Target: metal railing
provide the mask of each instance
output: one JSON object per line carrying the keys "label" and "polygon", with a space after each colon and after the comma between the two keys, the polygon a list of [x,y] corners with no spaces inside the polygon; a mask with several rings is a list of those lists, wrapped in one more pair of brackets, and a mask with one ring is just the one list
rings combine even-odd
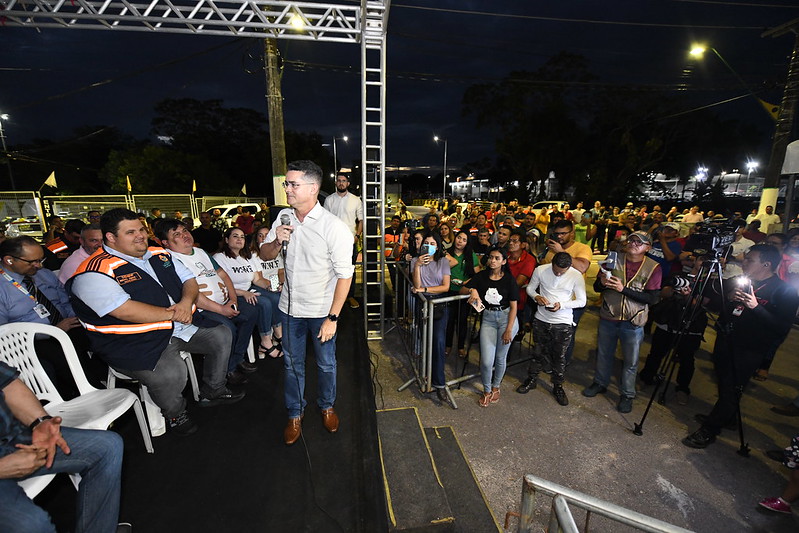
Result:
{"label": "metal railing", "polygon": [[[535,520],[536,498],[538,494],[553,498],[548,523],[548,532],[561,531],[565,533],[579,533],[578,527],[569,506],[574,506],[586,512],[585,520],[582,531],[588,533],[592,516],[597,515],[641,531],[656,533],[691,533],[691,531],[582,493],[529,474],[523,477],[522,494],[518,533],[530,533],[541,530]],[[510,513],[506,518],[505,529],[508,530],[508,516],[516,513]]]}
{"label": "metal railing", "polygon": [[[404,390],[416,381],[422,393],[433,392],[432,377],[433,349],[435,329],[435,306],[448,305],[452,302],[468,299],[469,295],[452,295],[440,297],[432,297],[419,293],[414,294],[410,290],[412,284],[406,263],[398,263],[392,278],[394,293],[394,319],[414,376],[398,388],[398,392]],[[470,306],[467,320],[467,354],[461,375],[445,382],[445,392],[453,409],[459,408],[449,388],[481,376],[478,367],[474,373],[466,374],[470,341],[479,329],[481,315],[472,311]],[[508,367],[528,362],[530,356],[506,363]],[[450,315],[448,320],[458,320],[457,315]],[[444,325],[441,330],[447,330]]]}

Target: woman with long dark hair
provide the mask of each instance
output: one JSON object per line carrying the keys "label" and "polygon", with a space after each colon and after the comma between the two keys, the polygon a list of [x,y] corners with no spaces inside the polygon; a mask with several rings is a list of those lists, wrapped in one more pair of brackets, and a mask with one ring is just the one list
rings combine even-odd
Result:
{"label": "woman with long dark hair", "polygon": [[[459,294],[464,284],[480,269],[478,256],[473,252],[470,242],[468,233],[461,231],[456,234],[452,248],[448,251],[447,258],[450,264],[451,276],[449,292],[453,294]],[[453,337],[457,325],[458,348],[459,357],[466,357],[465,343],[467,332],[467,320],[469,308],[466,299],[450,302],[450,312],[452,319],[448,321],[446,337],[446,354],[450,353],[453,343]]]}
{"label": "woman with long dark hair", "polygon": [[232,280],[237,296],[243,296],[248,303],[258,306],[259,314],[258,326],[261,337],[259,354],[266,354],[273,358],[282,357],[281,347],[272,339],[273,327],[280,323],[279,314],[270,301],[264,294],[269,288],[269,283],[262,277],[262,267],[257,256],[253,255],[246,245],[246,238],[243,230],[239,228],[229,228],[225,231],[222,251],[213,256],[214,260],[225,270]]}
{"label": "woman with long dark hair", "polygon": [[[450,289],[450,264],[442,251],[440,236],[437,232],[426,232],[419,251],[420,255],[411,259],[412,286],[410,291],[415,294],[424,294],[429,296],[445,294]],[[442,304],[440,315],[434,319],[433,332],[432,374],[431,379],[432,385],[436,390],[438,397],[441,401],[448,401],[444,388],[446,384],[444,371],[445,357],[445,340],[448,311],[446,306]]]}
{"label": "woman with long dark hair", "polygon": [[486,269],[478,273],[466,283],[470,296],[468,300],[471,305],[485,305],[480,332],[480,369],[484,392],[479,401],[479,406],[486,407],[491,403],[498,403],[500,396],[500,385],[505,373],[507,356],[512,340],[518,331],[518,323],[516,319],[519,290],[517,283],[507,266],[507,253],[503,248],[493,247],[487,255]]}

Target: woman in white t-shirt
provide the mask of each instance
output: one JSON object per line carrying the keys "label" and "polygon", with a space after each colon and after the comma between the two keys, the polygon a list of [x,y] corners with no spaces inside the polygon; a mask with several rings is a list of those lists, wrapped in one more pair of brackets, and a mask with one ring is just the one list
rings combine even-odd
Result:
{"label": "woman in white t-shirt", "polygon": [[246,247],[246,240],[244,232],[238,228],[230,228],[225,232],[222,251],[212,256],[218,265],[223,268],[232,280],[237,296],[242,296],[250,303],[257,306],[259,311],[259,318],[258,325],[261,336],[261,343],[258,351],[259,356],[268,355],[274,358],[283,356],[280,345],[273,337],[273,328],[280,323],[280,318],[277,308],[265,294],[269,288],[269,284],[262,274],[262,267],[259,259],[251,253],[250,249]]}
{"label": "woman in white t-shirt", "polygon": [[268,226],[262,226],[258,230],[252,240],[250,248],[252,255],[261,265],[261,274],[263,279],[266,283],[266,291],[260,291],[262,295],[269,299],[272,304],[274,313],[278,322],[273,328],[272,340],[280,344],[282,338],[282,322],[283,314],[279,307],[279,301],[285,278],[284,264],[282,254],[271,260],[264,260],[259,258],[259,250],[261,245],[265,240],[271,228]]}

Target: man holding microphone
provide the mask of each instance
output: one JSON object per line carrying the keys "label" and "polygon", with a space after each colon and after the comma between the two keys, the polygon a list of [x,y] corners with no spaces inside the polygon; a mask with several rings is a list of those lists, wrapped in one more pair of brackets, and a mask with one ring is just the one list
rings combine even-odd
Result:
{"label": "man holding microphone", "polygon": [[283,332],[284,365],[286,370],[284,395],[289,419],[283,435],[286,445],[294,444],[300,436],[306,402],[304,398],[305,378],[306,338],[310,332],[314,345],[318,370],[318,393],[317,404],[321,411],[324,428],[333,434],[338,430],[339,420],[333,408],[336,397],[336,348],[335,344],[338,317],[348,294],[354,271],[351,254],[353,237],[346,224],[324,208],[317,200],[322,181],[322,172],[319,166],[307,159],[288,163],[285,183],[287,201],[292,208],[281,210],[278,217],[280,224],[273,227],[260,249],[260,259],[270,260],[284,253],[286,280],[278,308],[284,313]]}

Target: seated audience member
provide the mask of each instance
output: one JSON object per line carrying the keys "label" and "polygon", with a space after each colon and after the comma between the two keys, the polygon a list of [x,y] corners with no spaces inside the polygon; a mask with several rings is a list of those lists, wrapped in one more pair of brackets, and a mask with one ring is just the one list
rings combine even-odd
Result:
{"label": "seated audience member", "polygon": [[261,277],[263,281],[261,285],[265,290],[259,292],[271,302],[273,310],[277,315],[276,320],[279,322],[273,326],[273,340],[281,350],[283,313],[279,308],[279,302],[285,281],[285,274],[284,261],[282,254],[278,254],[274,259],[268,260],[261,259],[259,255],[260,247],[265,241],[271,229],[268,225],[258,229],[250,246],[250,250],[254,258],[260,262],[261,270]]}
{"label": "seated audience member", "polygon": [[76,250],[80,247],[80,233],[85,224],[82,220],[73,219],[67,221],[65,225],[63,234],[59,237],[47,243],[45,249],[45,256],[48,262],[48,267],[52,270],[58,270],[66,259]]}
{"label": "seated audience member", "polygon": [[66,286],[74,308],[87,330],[93,352],[114,368],[146,385],[155,404],[160,407],[171,431],[179,435],[190,435],[198,429],[189,417],[183,392],[187,382],[187,369],[180,355],[181,351],[204,355],[203,372],[199,406],[206,407],[234,403],[244,398],[245,392],[232,392],[226,385],[226,376],[232,336],[225,326],[201,327],[193,324],[195,303],[199,292],[196,278],[182,263],[175,261],[165,249],[147,247],[147,231],[134,212],[121,208],[115,208],[103,214],[101,221],[104,245],[79,267]]}
{"label": "seated audience member", "polygon": [[63,284],[70,278],[80,264],[98,249],[102,244],[102,233],[99,224],[90,224],[83,227],[80,234],[80,247],[71,254],[62,264],[58,274],[59,281]]}
{"label": "seated audience member", "polygon": [[[225,233],[222,251],[212,256],[218,265],[227,272],[232,281],[237,296],[241,296],[249,303],[256,306],[258,310],[258,327],[261,338],[259,354],[266,354],[273,358],[282,357],[282,351],[278,341],[275,336],[279,337],[279,329],[281,321],[281,316],[266,293],[270,287],[270,283],[262,277],[262,268],[259,258],[254,256],[246,244],[246,238],[244,232],[239,228],[229,228]],[[244,370],[250,372],[254,371],[256,365],[244,360],[239,366]]]}
{"label": "seated audience member", "polygon": [[[42,267],[45,261],[42,246],[31,237],[22,236],[6,240],[0,244],[1,275],[4,279],[0,280],[0,324],[30,322],[55,326],[66,332],[72,341],[87,376],[92,384],[99,385],[99,380],[105,378],[108,369],[96,360],[90,359],[87,353],[89,342],[69,301],[69,297],[53,272]],[[38,357],[56,387],[65,399],[71,399],[79,394],[64,356],[60,343],[51,337],[36,339],[35,346]]]}
{"label": "seated audience member", "polygon": [[171,254],[196,276],[199,290],[197,306],[201,311],[204,318],[223,325],[229,329],[233,338],[226,377],[228,385],[240,385],[247,382],[246,376],[237,366],[244,361],[258,317],[258,310],[242,297],[237,297],[232,281],[225,271],[201,249],[195,247],[192,235],[184,224],[174,219],[164,219],[157,222],[155,229],[156,235]]}
{"label": "seated audience member", "polygon": [[62,418],[48,415],[37,398],[18,377],[20,372],[0,361],[0,532],[56,532],[48,513],[28,498],[18,481],[27,477],[59,473],[80,474],[81,478],[78,488],[75,532],[80,533],[110,533],[130,530],[117,523],[119,511],[123,444],[119,434],[103,430],[89,430],[61,427]]}

